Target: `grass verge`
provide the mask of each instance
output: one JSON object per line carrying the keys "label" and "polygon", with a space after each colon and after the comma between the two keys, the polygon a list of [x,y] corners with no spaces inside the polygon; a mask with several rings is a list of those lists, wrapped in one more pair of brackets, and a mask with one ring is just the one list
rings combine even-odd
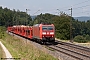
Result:
{"label": "grass verge", "polygon": [[2,42],[6,47],[6,49],[7,47],[13,57],[16,58],[22,58],[19,60],[57,60],[57,59],[46,53],[45,53],[38,49],[36,47],[29,43],[26,44],[25,41],[17,38],[9,35],[10,34],[5,33],[5,37],[1,40]]}

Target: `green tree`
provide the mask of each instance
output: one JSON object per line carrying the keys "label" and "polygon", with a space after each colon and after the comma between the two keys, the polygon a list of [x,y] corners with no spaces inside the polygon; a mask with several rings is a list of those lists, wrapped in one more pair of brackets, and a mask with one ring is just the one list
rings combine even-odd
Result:
{"label": "green tree", "polygon": [[7,28],[7,26],[20,25],[26,25],[24,24],[28,25],[31,24],[32,20],[30,15],[26,14],[26,12],[18,11],[20,10],[15,11],[15,9],[11,10],[7,8],[7,7],[3,9],[4,8],[0,7],[0,26],[6,26]]}

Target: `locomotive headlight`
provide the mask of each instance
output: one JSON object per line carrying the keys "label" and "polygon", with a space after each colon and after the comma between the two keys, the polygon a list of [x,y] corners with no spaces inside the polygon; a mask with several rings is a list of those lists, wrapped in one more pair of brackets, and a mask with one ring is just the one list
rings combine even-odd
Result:
{"label": "locomotive headlight", "polygon": [[42,32],[42,34],[46,34],[46,32]]}
{"label": "locomotive headlight", "polygon": [[50,32],[50,34],[54,34],[54,32]]}

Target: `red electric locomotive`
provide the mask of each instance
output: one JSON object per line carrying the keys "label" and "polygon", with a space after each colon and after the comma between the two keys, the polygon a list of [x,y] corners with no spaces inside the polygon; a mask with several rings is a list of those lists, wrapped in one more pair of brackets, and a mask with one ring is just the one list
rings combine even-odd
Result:
{"label": "red electric locomotive", "polygon": [[43,42],[54,42],[55,40],[55,28],[53,24],[37,24],[33,26],[33,39],[37,39]]}

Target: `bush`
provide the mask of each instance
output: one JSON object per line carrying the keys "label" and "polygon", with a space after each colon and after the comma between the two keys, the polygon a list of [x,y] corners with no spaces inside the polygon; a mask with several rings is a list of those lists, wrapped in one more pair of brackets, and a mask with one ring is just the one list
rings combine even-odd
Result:
{"label": "bush", "polygon": [[60,39],[60,34],[58,33],[56,33],[55,37]]}
{"label": "bush", "polygon": [[79,35],[75,37],[74,40],[76,42],[81,43],[85,43],[89,41],[87,40],[86,39],[86,38],[82,36]]}
{"label": "bush", "polygon": [[88,35],[86,35],[86,40],[90,41],[90,36]]}
{"label": "bush", "polygon": [[56,32],[55,37],[59,39],[66,40],[67,40],[67,37],[63,34],[58,33],[60,32]]}

